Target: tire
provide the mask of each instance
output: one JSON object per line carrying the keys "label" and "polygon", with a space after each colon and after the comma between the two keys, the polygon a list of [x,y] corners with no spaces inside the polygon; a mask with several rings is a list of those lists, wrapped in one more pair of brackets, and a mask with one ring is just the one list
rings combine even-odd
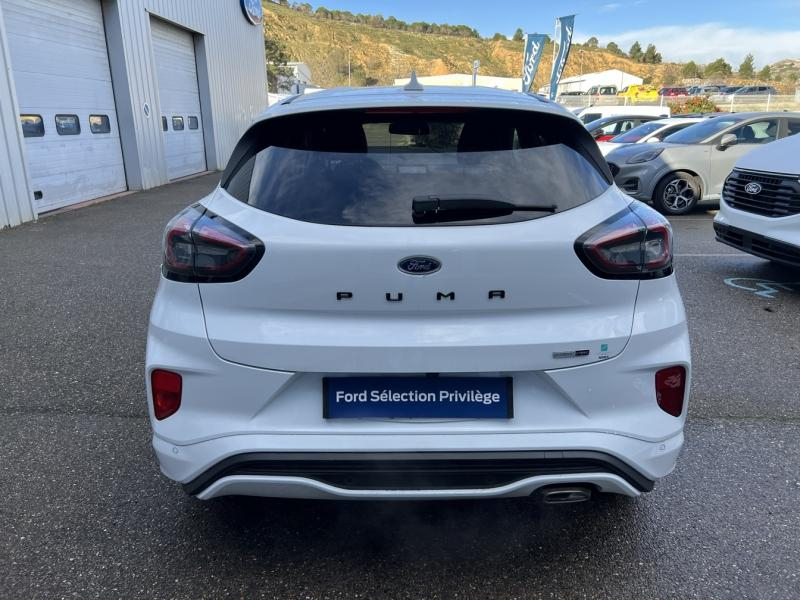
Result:
{"label": "tire", "polygon": [[696,207],[701,196],[701,187],[698,178],[686,172],[675,172],[664,177],[656,187],[653,198],[654,207],[664,215],[681,215],[688,214]]}

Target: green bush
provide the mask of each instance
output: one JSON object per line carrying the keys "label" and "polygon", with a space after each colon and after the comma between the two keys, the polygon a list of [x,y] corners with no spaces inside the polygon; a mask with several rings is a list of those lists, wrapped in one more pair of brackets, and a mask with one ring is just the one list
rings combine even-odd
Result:
{"label": "green bush", "polygon": [[683,102],[668,103],[672,114],[681,114],[707,112],[719,112],[720,110],[713,101],[712,102],[709,96],[694,96]]}

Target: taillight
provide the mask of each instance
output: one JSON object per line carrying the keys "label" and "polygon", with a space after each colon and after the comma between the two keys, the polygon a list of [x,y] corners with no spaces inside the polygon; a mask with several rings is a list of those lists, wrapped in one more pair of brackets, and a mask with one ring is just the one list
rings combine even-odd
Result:
{"label": "taillight", "polygon": [[657,371],[655,377],[656,399],[660,408],[669,414],[676,417],[680,416],[683,410],[683,404],[685,395],[686,377],[686,369],[682,366],[675,366]]}
{"label": "taillight", "polygon": [[580,236],[575,243],[576,253],[589,270],[599,277],[609,279],[648,279],[669,276],[672,272],[672,231],[668,221],[656,211],[639,202],[634,202],[627,208]]}
{"label": "taillight", "polygon": [[197,204],[186,209],[173,218],[167,226],[164,236],[164,255],[161,273],[168,279],[184,282],[202,283],[229,282],[240,280],[252,270],[264,254],[264,245],[260,240],[244,230]]}
{"label": "taillight", "polygon": [[151,377],[151,386],[154,414],[156,420],[162,420],[172,415],[180,408],[182,389],[182,378],[180,374],[160,369],[152,370]]}
{"label": "taillight", "polygon": [[615,138],[615,134],[610,134],[612,135],[600,135],[594,138],[597,142],[601,142],[611,140],[614,136]]}

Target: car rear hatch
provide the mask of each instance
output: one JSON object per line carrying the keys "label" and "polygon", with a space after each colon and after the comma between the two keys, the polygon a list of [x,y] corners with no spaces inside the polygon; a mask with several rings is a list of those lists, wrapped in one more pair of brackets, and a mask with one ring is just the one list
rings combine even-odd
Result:
{"label": "car rear hatch", "polygon": [[[250,274],[236,281],[199,284],[209,341],[219,357],[244,365],[295,372],[338,373],[433,373],[502,372],[570,367],[612,358],[622,351],[631,333],[638,281],[606,279],[593,274],[576,254],[575,242],[584,232],[626,209],[629,200],[610,185],[599,154],[581,125],[571,118],[533,115],[444,113],[432,112],[373,114],[308,116],[285,127],[259,131],[257,150],[237,153],[207,209],[263,241],[264,254]],[[483,198],[489,196],[535,209],[477,218],[461,212],[456,223],[443,213],[426,223],[414,222],[412,199]],[[495,130],[511,131],[510,137],[496,135]],[[537,143],[531,142],[530,127],[535,129]]]}

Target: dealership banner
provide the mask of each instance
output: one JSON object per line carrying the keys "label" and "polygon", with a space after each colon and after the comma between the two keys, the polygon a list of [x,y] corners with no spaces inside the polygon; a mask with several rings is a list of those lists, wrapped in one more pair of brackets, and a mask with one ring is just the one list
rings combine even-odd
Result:
{"label": "dealership banner", "polygon": [[544,50],[546,35],[540,34],[526,34],[523,65],[522,86],[522,93],[530,91],[532,85]]}
{"label": "dealership banner", "polygon": [[557,87],[564,69],[569,53],[574,26],[574,21],[575,15],[571,15],[562,17],[556,19],[556,44],[558,44],[558,51],[554,58],[553,66],[551,75],[549,96],[550,100],[555,100],[557,93]]}

